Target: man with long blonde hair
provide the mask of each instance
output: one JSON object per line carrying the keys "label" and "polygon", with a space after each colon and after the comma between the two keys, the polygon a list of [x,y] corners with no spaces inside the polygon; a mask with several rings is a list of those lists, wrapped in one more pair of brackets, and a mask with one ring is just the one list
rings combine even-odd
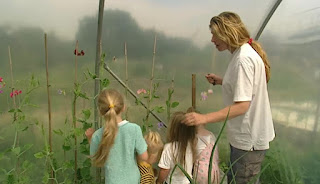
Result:
{"label": "man with long blonde hair", "polygon": [[[206,75],[208,82],[214,85],[222,85],[223,97],[226,107],[218,111],[206,114],[188,113],[183,121],[186,124],[192,126],[201,124],[221,122],[226,118],[229,112],[229,120],[227,124],[227,134],[231,149],[230,162],[232,163],[241,157],[234,165],[228,174],[228,183],[232,181],[234,176],[237,184],[245,184],[254,179],[261,169],[261,164],[264,159],[266,151],[269,149],[269,142],[273,140],[275,136],[267,88],[267,83],[270,79],[270,65],[266,54],[258,42],[252,39],[244,24],[236,13],[230,12],[224,12],[211,18],[209,26],[212,34],[211,42],[216,46],[217,51],[223,51],[227,50],[232,54],[232,58],[230,62],[223,78],[213,74]],[[260,183],[258,178],[255,183]]]}

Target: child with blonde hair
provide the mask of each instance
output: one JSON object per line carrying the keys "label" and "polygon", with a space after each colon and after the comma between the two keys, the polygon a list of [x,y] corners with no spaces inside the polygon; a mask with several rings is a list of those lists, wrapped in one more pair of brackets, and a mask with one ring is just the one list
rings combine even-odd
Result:
{"label": "child with blonde hair", "polygon": [[122,120],[121,115],[124,110],[124,101],[122,95],[115,90],[111,89],[101,91],[98,97],[98,108],[100,113],[105,119],[103,127],[94,132],[93,129],[87,129],[86,134],[90,143],[90,153],[94,165],[98,167],[104,167],[105,171],[105,184],[127,184],[129,183],[136,184],[140,183],[140,175],[136,159],[136,154],[139,160],[144,161],[148,161],[147,145],[142,135],[141,129],[137,124],[131,123],[126,120]]}
{"label": "child with blonde hair", "polygon": [[144,136],[146,142],[148,146],[147,150],[148,154],[149,157],[147,161],[142,161],[138,160],[138,165],[140,172],[141,177],[140,184],[153,184],[155,181],[155,174],[152,164],[158,162],[160,154],[163,148],[163,142],[162,142],[160,134],[158,132],[150,131]]}

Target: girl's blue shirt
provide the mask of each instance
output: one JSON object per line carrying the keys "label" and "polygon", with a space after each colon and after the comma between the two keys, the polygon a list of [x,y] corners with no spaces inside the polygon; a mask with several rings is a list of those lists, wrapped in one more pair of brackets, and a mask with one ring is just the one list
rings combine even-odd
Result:
{"label": "girl's blue shirt", "polygon": [[[136,160],[136,155],[144,153],[147,149],[147,145],[143,137],[141,129],[138,125],[125,120],[118,124],[119,128],[115,140],[115,142],[111,149],[107,160],[104,167],[105,171],[105,183],[108,184],[129,184],[127,183],[138,184],[140,181],[140,175]],[[98,149],[103,135],[104,126],[93,133],[90,148],[90,155],[94,155]]]}

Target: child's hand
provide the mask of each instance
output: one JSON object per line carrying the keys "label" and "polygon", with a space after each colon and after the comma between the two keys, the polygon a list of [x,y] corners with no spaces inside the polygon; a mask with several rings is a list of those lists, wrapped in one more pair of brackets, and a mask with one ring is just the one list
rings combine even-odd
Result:
{"label": "child's hand", "polygon": [[92,136],[95,131],[93,128],[90,128],[86,130],[85,133],[86,136],[88,140],[91,140]]}

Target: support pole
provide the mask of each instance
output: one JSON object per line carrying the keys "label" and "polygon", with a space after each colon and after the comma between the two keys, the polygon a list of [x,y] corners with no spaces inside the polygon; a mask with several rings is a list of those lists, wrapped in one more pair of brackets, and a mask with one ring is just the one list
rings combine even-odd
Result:
{"label": "support pole", "polygon": [[282,1],[283,0],[278,0],[274,5],[264,21],[261,26],[256,36],[255,35],[255,40],[258,40],[260,38],[261,34],[269,21],[276,10]]}
{"label": "support pole", "polygon": [[[46,69],[46,73],[47,91],[48,109],[48,120],[49,126],[48,124],[49,145],[50,153],[52,153],[52,129],[51,112],[51,107],[50,90],[49,79],[48,62],[48,53],[47,38],[47,34],[44,35],[45,43],[45,57]],[[50,168],[51,172],[51,178],[52,178],[50,183],[54,184],[52,183],[54,183],[53,177],[54,179],[54,173],[53,168]]]}
{"label": "support pole", "polygon": [[195,110],[196,108],[196,74],[192,74],[192,106]]}
{"label": "support pole", "polygon": [[[96,97],[100,90],[100,81],[98,80],[100,77],[101,56],[102,46],[102,33],[103,17],[105,0],[99,0],[99,6],[98,19],[97,36],[96,51],[95,70],[95,74],[97,77],[95,80],[94,97],[95,95]],[[98,121],[99,123],[99,116],[97,108],[94,108],[94,126],[96,130],[100,127]],[[96,170],[96,183],[100,184],[101,182],[101,170],[102,169],[98,168]],[[97,107],[97,99],[94,99],[94,107]]]}

